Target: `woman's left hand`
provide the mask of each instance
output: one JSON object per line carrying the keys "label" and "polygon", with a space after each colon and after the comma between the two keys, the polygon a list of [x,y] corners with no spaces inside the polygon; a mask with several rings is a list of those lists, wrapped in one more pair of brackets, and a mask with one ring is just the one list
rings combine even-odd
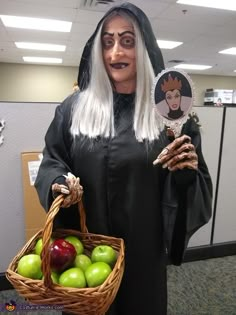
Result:
{"label": "woman's left hand", "polygon": [[161,164],[163,168],[167,168],[171,171],[181,170],[185,168],[196,170],[198,169],[198,157],[196,153],[195,146],[191,143],[191,139],[190,137],[186,135],[181,135],[183,136],[177,138],[163,149],[161,153],[158,155],[157,159],[153,161],[153,165]]}

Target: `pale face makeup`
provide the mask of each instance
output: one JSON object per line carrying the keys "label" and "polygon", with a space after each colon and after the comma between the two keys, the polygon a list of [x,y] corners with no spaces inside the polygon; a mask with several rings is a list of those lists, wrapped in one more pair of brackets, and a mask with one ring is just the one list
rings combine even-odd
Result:
{"label": "pale face makeup", "polygon": [[135,36],[133,27],[131,23],[124,18],[120,16],[115,16],[108,21],[105,25],[102,34],[102,42],[103,58],[104,62],[108,75],[113,83],[116,91],[120,93],[131,93],[135,91],[136,85],[136,61],[135,40]]}

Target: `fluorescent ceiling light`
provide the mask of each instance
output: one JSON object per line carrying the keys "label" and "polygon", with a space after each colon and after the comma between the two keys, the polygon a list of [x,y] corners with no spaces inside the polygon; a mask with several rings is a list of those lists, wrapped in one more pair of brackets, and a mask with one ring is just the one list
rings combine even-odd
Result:
{"label": "fluorescent ceiling light", "polygon": [[72,24],[72,22],[62,21],[59,20],[45,19],[26,17],[16,16],[0,15],[1,18],[3,23],[6,27],[13,27],[17,28],[30,29],[47,31],[66,32],[70,32]]}
{"label": "fluorescent ceiling light", "polygon": [[180,64],[173,67],[176,68],[184,69],[195,70],[205,70],[211,68],[212,68],[212,66],[202,65],[186,64]]}
{"label": "fluorescent ceiling light", "polygon": [[60,58],[56,58],[40,57],[34,57],[26,56],[28,57],[23,57],[23,60],[26,62],[43,63],[53,63],[58,64],[62,63],[62,59]]}
{"label": "fluorescent ceiling light", "polygon": [[172,49],[177,47],[183,44],[183,42],[170,41],[164,40],[157,40],[158,46],[162,49]]}
{"label": "fluorescent ceiling light", "polygon": [[199,6],[204,7],[214,8],[218,9],[229,10],[236,10],[236,1],[234,0],[178,0],[177,3],[182,4]]}
{"label": "fluorescent ceiling light", "polygon": [[15,44],[17,48],[26,49],[38,50],[53,51],[65,51],[66,47],[65,45],[58,45],[50,44],[40,43],[22,42],[15,42]]}
{"label": "fluorescent ceiling light", "polygon": [[219,53],[224,54],[229,54],[236,55],[236,47],[234,47],[220,51],[219,52]]}

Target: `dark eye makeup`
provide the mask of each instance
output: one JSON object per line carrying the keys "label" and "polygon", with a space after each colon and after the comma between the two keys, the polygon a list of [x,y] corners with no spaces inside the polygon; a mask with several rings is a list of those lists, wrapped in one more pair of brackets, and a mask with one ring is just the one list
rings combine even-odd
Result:
{"label": "dark eye makeup", "polygon": [[[121,46],[122,47],[126,49],[131,49],[135,47],[135,38],[131,36],[129,36],[125,35],[127,36],[123,36],[119,39],[119,43]],[[115,41],[113,37],[105,35],[102,39],[102,45],[104,49],[108,49],[112,48],[115,44]]]}

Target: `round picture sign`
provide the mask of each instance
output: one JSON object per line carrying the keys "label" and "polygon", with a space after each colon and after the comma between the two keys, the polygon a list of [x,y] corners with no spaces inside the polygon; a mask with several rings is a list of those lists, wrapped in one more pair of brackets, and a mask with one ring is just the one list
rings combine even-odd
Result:
{"label": "round picture sign", "polygon": [[182,71],[170,68],[162,71],[155,79],[153,85],[152,93],[151,97],[156,110],[160,116],[166,126],[170,128],[173,132],[175,137],[177,137],[181,134],[181,130],[183,125],[188,118],[192,108],[194,99],[193,84],[191,79],[187,74]]}

